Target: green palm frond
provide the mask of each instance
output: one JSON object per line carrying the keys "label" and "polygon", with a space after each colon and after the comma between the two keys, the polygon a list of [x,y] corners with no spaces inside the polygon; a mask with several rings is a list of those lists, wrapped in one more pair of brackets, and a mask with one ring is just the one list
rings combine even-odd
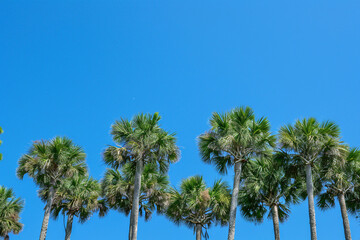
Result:
{"label": "green palm frond", "polygon": [[24,201],[19,198],[16,198],[12,190],[4,187],[0,186],[0,236],[5,237],[8,233],[12,233],[17,234],[22,230],[23,224],[19,222],[20,220],[20,213],[22,210],[24,205]]}
{"label": "green palm frond", "polygon": [[113,139],[117,146],[109,146],[103,153],[104,162],[109,166],[113,168],[120,168],[129,162],[135,162],[139,160],[143,161],[144,164],[153,163],[157,163],[161,172],[164,173],[168,171],[169,164],[177,161],[180,157],[180,153],[179,149],[176,145],[176,141],[175,134],[167,132],[160,127],[159,122],[161,118],[158,113],[150,114],[142,114],[142,113],[134,116],[132,120],[123,119],[115,122],[112,126],[111,134],[113,135]]}
{"label": "green palm frond", "polygon": [[275,136],[270,133],[270,122],[265,118],[255,119],[254,113],[252,109],[248,107],[241,107],[234,109],[228,113],[225,114],[213,113],[212,118],[210,120],[211,129],[198,137],[198,145],[201,158],[205,163],[214,164],[220,173],[227,173],[227,169],[231,166],[235,164],[235,161],[241,161],[245,162],[256,156],[267,155],[271,154],[271,148],[275,146]]}
{"label": "green palm frond", "polygon": [[[322,163],[322,168],[321,175],[322,181],[325,187],[324,191],[319,195],[317,204],[320,208],[325,210],[334,207],[336,198],[337,197],[342,194],[344,195],[348,208],[351,213],[356,214],[356,202],[360,202],[360,194],[357,192],[360,187],[360,151],[356,148],[349,148],[348,146],[341,144],[337,144],[335,147],[340,154],[335,158],[330,161],[325,155],[325,159]],[[360,204],[358,204],[358,209],[360,209]]]}
{"label": "green palm frond", "polygon": [[194,176],[183,180],[181,183],[179,190],[174,188],[170,190],[170,197],[168,206],[166,212],[167,217],[177,225],[182,224],[195,229],[196,225],[200,224],[205,230],[213,224],[227,225],[229,215],[230,199],[230,189],[227,183],[220,180],[216,181],[215,182],[212,187],[207,187],[204,179],[200,176]]}
{"label": "green palm frond", "polygon": [[[135,176],[135,168],[134,163],[130,162],[122,166],[121,171],[117,169],[108,169],[106,172],[101,184],[102,191],[102,195],[107,206],[112,209],[118,210],[126,215],[130,214],[132,206]],[[139,206],[140,211],[139,212],[140,216],[144,216],[146,220],[149,220],[155,210],[159,213],[164,211],[168,200],[168,195],[169,181],[167,176],[160,173],[157,164],[146,164],[142,176],[141,190]]]}
{"label": "green palm frond", "polygon": [[332,157],[337,156],[340,154],[335,147],[339,141],[340,133],[339,127],[334,122],[327,121],[320,123],[314,118],[305,118],[301,120],[297,120],[294,125],[286,125],[280,128],[279,133],[279,138],[280,148],[281,148],[300,157],[296,158],[292,158],[305,164],[315,164],[318,160],[322,158],[324,154],[331,155]]}
{"label": "green palm frond", "polygon": [[80,146],[76,145],[69,139],[65,137],[56,137],[48,141],[35,141],[27,154],[22,156],[19,161],[19,165],[17,169],[17,176],[21,179],[27,174],[33,179],[35,183],[41,187],[47,187],[51,185],[54,187],[60,183],[62,179],[74,176],[83,175],[87,173],[87,167],[85,163],[85,158],[86,156],[83,150]]}
{"label": "green palm frond", "polygon": [[[105,211],[104,206],[99,203],[99,197],[101,193],[101,187],[97,180],[80,175],[80,176],[75,177],[63,180],[57,189],[56,194],[52,208],[52,216],[56,219],[60,213],[64,215],[72,215],[78,217],[80,223],[84,223],[86,221],[91,217],[93,213],[100,210]],[[39,192],[39,194],[41,197],[46,199],[48,195],[47,193],[48,189],[44,189]]]}
{"label": "green palm frond", "polygon": [[268,212],[271,217],[272,206],[278,206],[279,218],[281,222],[286,220],[288,217],[290,212],[289,208],[290,204],[295,204],[300,202],[300,197],[299,195],[302,188],[297,181],[293,181],[291,177],[288,176],[286,172],[288,168],[287,155],[280,152],[270,157],[262,157],[248,163],[244,172],[245,178],[241,185],[239,196],[239,200],[240,210],[242,214],[247,220],[261,223]]}

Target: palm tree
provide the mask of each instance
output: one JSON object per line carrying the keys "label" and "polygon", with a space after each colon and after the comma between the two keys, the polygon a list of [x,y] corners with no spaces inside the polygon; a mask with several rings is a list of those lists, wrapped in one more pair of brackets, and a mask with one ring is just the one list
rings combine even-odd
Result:
{"label": "palm tree", "polygon": [[145,165],[149,163],[154,163],[158,164],[161,173],[167,172],[170,163],[176,162],[179,158],[179,150],[176,144],[176,139],[174,135],[164,130],[158,125],[161,118],[158,113],[152,114],[137,114],[131,121],[124,119],[115,122],[112,126],[111,134],[113,135],[113,139],[117,144],[117,146],[109,146],[104,153],[104,162],[115,168],[118,168],[128,162],[133,162],[136,166],[134,185],[134,190],[130,220],[130,240],[137,240],[137,231],[139,211],[139,205],[141,189],[142,173]]}
{"label": "palm tree", "polygon": [[[57,189],[55,197],[53,201],[52,210],[52,215],[56,220],[60,214],[67,216],[67,221],[65,231],[65,240],[70,240],[72,229],[73,221],[74,217],[78,217],[80,223],[83,223],[89,219],[95,211],[100,211],[100,215],[103,216],[106,209],[102,202],[99,198],[101,191],[100,185],[98,181],[85,175],[81,175],[72,178],[64,179],[60,185]],[[48,195],[48,189],[43,189],[40,193],[41,198],[42,197],[43,201],[47,201]]]}
{"label": "palm tree", "polygon": [[269,121],[265,118],[255,119],[254,113],[252,109],[248,107],[234,108],[231,112],[225,114],[213,113],[212,117],[210,121],[211,129],[207,132],[199,136],[198,143],[202,160],[207,163],[214,164],[220,173],[227,173],[227,167],[234,166],[234,180],[230,210],[229,225],[228,240],[234,240],[235,232],[236,211],[238,203],[238,195],[241,176],[241,172],[243,165],[255,156],[265,155],[269,153],[269,148],[275,144],[275,137],[270,132],[270,126]]}
{"label": "palm tree", "polygon": [[[111,208],[123,213],[127,216],[131,213],[133,204],[134,186],[136,166],[132,163],[127,163],[122,167],[121,172],[117,169],[116,170],[110,169],[107,170],[102,181],[102,193],[106,205]],[[168,195],[169,181],[166,175],[159,173],[156,164],[146,164],[142,174],[142,179],[140,191],[139,204],[139,212],[140,216],[144,216],[146,221],[150,219],[155,209],[159,213],[164,211],[166,203],[168,199]],[[131,225],[130,223],[129,229],[131,229]]]}
{"label": "palm tree", "polygon": [[84,175],[87,171],[85,163],[85,154],[82,148],[76,145],[69,139],[65,137],[56,137],[47,141],[38,141],[34,142],[28,153],[22,156],[19,161],[19,165],[17,171],[17,175],[21,180],[27,173],[41,189],[48,189],[48,194],[46,202],[45,211],[39,240],[45,240],[47,231],[50,214],[57,189],[62,181],[67,178],[71,178],[78,175]]}
{"label": "palm tree", "polygon": [[287,125],[280,128],[279,135],[279,139],[280,145],[284,150],[289,152],[292,156],[293,166],[300,170],[305,170],[306,176],[306,183],[308,202],[310,223],[311,237],[312,240],[317,240],[314,201],[314,188],[312,172],[312,168],[316,167],[324,155],[333,156],[339,155],[339,153],[335,147],[339,141],[340,129],[334,122],[327,121],[320,123],[314,118],[307,118],[309,119],[297,120],[294,125]]}
{"label": "palm tree", "polygon": [[[227,224],[231,197],[230,194],[230,188],[226,183],[220,180],[215,182],[212,187],[207,187],[205,182],[201,176],[193,176],[182,181],[180,187],[180,191],[173,189],[171,190],[169,203],[166,214],[169,218],[177,224],[184,224],[190,228],[193,228],[197,240],[201,240],[202,235],[206,239],[208,238],[207,229],[213,224],[220,224],[223,226]],[[205,234],[203,231],[205,228]]]}
{"label": "palm tree", "polygon": [[20,213],[22,210],[24,205],[24,201],[19,198],[15,198],[13,191],[4,187],[0,186],[0,236],[5,239],[9,239],[8,233],[12,233],[17,234],[22,230],[23,224],[19,222],[20,218]]}
{"label": "palm tree", "polygon": [[325,171],[323,178],[325,182],[326,191],[319,195],[318,206],[322,209],[327,209],[335,206],[335,199],[337,198],[340,206],[343,222],[345,238],[347,240],[352,240],[351,236],[350,227],[347,211],[346,201],[351,201],[353,198],[355,193],[354,190],[358,187],[360,187],[360,152],[357,148],[348,149],[341,157],[335,160],[333,164]]}
{"label": "palm tree", "polygon": [[246,179],[242,182],[239,194],[239,203],[242,215],[248,220],[256,222],[262,222],[264,217],[267,212],[269,217],[272,217],[274,230],[275,240],[280,240],[279,222],[283,222],[288,219],[290,212],[290,204],[299,203],[300,199],[299,196],[301,188],[300,181],[293,181],[286,173],[286,168],[283,160],[275,157],[269,158],[260,158],[255,161],[252,161],[248,163],[245,175],[246,175]]}

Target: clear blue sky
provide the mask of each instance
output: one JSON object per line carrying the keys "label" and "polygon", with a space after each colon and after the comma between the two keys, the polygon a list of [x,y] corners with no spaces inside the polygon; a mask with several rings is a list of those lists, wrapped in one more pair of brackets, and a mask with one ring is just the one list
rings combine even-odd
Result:
{"label": "clear blue sky", "polygon": [[[163,128],[177,132],[178,143],[182,151],[182,161],[171,166],[170,177],[172,184],[176,186],[182,178],[201,173],[209,184],[219,178],[213,167],[202,163],[197,150],[196,137],[209,128],[208,119],[213,111],[227,111],[237,106],[246,105],[253,107],[257,116],[267,116],[272,124],[272,129],[275,133],[282,124],[293,122],[297,118],[313,116],[321,120],[334,120],[341,126],[343,139],[353,146],[360,146],[360,102],[359,98],[360,76],[360,2],[356,0],[340,1],[336,0],[300,1],[279,0],[205,1],[194,0],[132,1],[54,0],[50,1],[4,0],[0,2],[0,124],[5,132],[1,137],[3,144],[0,148],[5,158],[0,164],[0,184],[14,188],[17,195],[25,199],[26,203],[22,218],[25,227],[21,234],[11,239],[38,239],[44,206],[37,196],[37,188],[27,176],[22,182],[15,177],[18,158],[26,152],[34,140],[51,138],[57,135],[67,136],[85,148],[91,175],[100,180],[106,168],[101,159],[101,152],[111,142],[110,125],[121,117],[129,118],[139,112],[161,112]],[[72,239],[127,239],[128,218],[114,211],[102,219],[95,217],[83,225],[74,224]],[[161,216],[154,216],[150,222],[139,221],[139,240],[194,239],[193,232],[184,226],[178,227]],[[296,240],[310,239],[308,223],[307,204],[293,207],[289,221],[280,226],[282,238]],[[316,212],[319,239],[344,239],[339,206],[326,212]],[[247,222],[238,215],[236,229],[236,239],[273,239],[272,223],[267,220],[260,226]],[[65,238],[62,218],[49,224],[48,239],[59,240]],[[227,228],[214,227],[209,230],[210,239],[225,239]],[[350,221],[354,240],[360,240],[360,222],[351,217]],[[226,181],[232,182],[232,176],[225,176]]]}

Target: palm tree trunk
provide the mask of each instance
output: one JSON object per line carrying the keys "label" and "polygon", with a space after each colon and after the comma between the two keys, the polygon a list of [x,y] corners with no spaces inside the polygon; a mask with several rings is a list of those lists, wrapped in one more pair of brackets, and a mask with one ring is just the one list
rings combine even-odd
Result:
{"label": "palm tree trunk", "polygon": [[316,225],[315,213],[314,200],[314,192],[313,188],[312,171],[311,166],[312,165],[308,164],[306,166],[306,183],[307,187],[308,203],[309,212],[310,224],[311,236],[311,240],[317,240]]}
{"label": "palm tree trunk", "polygon": [[338,200],[340,205],[343,222],[345,238],[346,240],[350,240],[352,239],[351,234],[349,221],[347,211],[346,205],[345,198],[344,194],[340,194],[338,197]]}
{"label": "palm tree trunk", "polygon": [[142,160],[138,160],[136,164],[136,169],[134,187],[134,192],[132,205],[130,221],[131,234],[130,235],[130,240],[137,240],[137,228],[138,224],[139,206],[139,202],[141,186],[141,178],[143,170],[143,164]]}
{"label": "palm tree trunk", "polygon": [[45,209],[44,217],[43,219],[41,231],[39,240],[45,240],[46,238],[47,230],[50,216],[52,204],[55,196],[55,191],[54,187],[50,187],[49,191],[49,195],[47,203]]}
{"label": "palm tree trunk", "polygon": [[201,234],[202,228],[201,224],[196,224],[196,240],[201,240]]}
{"label": "palm tree trunk", "polygon": [[132,221],[131,214],[130,212],[130,217],[129,230],[128,239],[131,240],[132,232]]}
{"label": "palm tree trunk", "polygon": [[73,221],[73,217],[75,217],[71,214],[69,214],[67,220],[66,229],[65,240],[70,240],[72,229]]}
{"label": "palm tree trunk", "polygon": [[8,234],[6,234],[6,237],[5,235],[4,240],[9,240],[10,239]]}
{"label": "palm tree trunk", "polygon": [[232,194],[231,201],[230,210],[229,227],[228,236],[228,240],[234,240],[235,234],[235,229],[236,213],[238,202],[239,184],[240,186],[241,173],[242,163],[240,162],[236,162],[234,168],[235,175],[234,176],[234,181]]}
{"label": "palm tree trunk", "polygon": [[275,240],[280,240],[279,222],[278,210],[278,206],[276,205],[272,207],[272,211],[273,225],[274,230]]}

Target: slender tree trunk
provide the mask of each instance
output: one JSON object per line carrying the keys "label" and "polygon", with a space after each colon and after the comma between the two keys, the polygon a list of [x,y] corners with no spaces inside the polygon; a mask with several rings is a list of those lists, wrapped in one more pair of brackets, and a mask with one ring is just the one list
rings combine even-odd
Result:
{"label": "slender tree trunk", "polygon": [[238,202],[239,184],[240,186],[241,173],[242,163],[240,162],[236,162],[234,168],[234,173],[235,171],[233,189],[231,198],[230,213],[229,223],[228,240],[234,240],[235,234],[235,229],[236,213]]}
{"label": "slender tree trunk", "polygon": [[132,235],[132,219],[131,214],[130,212],[130,217],[129,230],[128,239],[131,240],[131,235],[132,237],[131,233]]}
{"label": "slender tree trunk", "polygon": [[343,222],[345,238],[347,240],[351,240],[352,238],[351,236],[350,225],[348,217],[346,205],[345,198],[344,194],[342,194],[338,196],[339,203],[340,205]]}
{"label": "slender tree trunk", "polygon": [[196,240],[201,240],[201,236],[202,228],[201,224],[196,224]]}
{"label": "slender tree trunk", "polygon": [[131,224],[130,228],[131,228],[130,240],[137,240],[137,228],[138,224],[139,206],[139,202],[141,187],[141,178],[143,170],[143,164],[142,160],[138,160],[136,164],[136,169],[134,187],[134,192],[132,205],[130,222]]}
{"label": "slender tree trunk", "polygon": [[67,220],[66,229],[65,240],[70,240],[72,229],[73,221],[73,217],[75,217],[71,214],[69,214]]}
{"label": "slender tree trunk", "polygon": [[276,205],[272,207],[272,211],[273,225],[274,230],[275,240],[280,240],[280,236],[279,223],[278,206]]}
{"label": "slender tree trunk", "polygon": [[310,224],[311,236],[311,240],[317,240],[316,225],[315,213],[314,200],[314,193],[313,186],[312,171],[311,166],[312,165],[308,164],[306,166],[306,182],[307,188],[308,202],[309,214]]}
{"label": "slender tree trunk", "polygon": [[47,230],[50,216],[52,204],[55,196],[55,189],[52,187],[50,187],[49,191],[49,195],[47,203],[45,209],[44,217],[43,219],[41,231],[39,240],[45,240],[46,238]]}
{"label": "slender tree trunk", "polygon": [[9,240],[10,239],[8,233],[4,238],[4,240]]}

